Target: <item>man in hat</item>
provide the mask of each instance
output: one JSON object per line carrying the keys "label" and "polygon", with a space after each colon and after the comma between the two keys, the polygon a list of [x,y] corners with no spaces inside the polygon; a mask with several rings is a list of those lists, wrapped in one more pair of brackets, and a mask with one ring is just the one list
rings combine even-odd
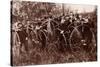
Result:
{"label": "man in hat", "polygon": [[27,36],[27,34],[23,25],[20,21],[19,21],[15,23],[15,27],[14,30],[18,33],[19,37],[19,42],[18,43],[20,46],[20,52],[22,52],[22,48],[24,45],[25,50],[28,51],[26,42],[28,34]]}

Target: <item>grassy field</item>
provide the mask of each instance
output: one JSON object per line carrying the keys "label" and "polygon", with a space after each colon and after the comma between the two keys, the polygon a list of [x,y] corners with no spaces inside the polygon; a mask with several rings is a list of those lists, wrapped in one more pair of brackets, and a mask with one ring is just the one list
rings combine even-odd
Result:
{"label": "grassy field", "polygon": [[[15,44],[12,48],[13,49],[12,52],[13,53],[12,58],[12,62],[14,66],[15,66],[19,65],[17,66],[23,65],[21,66],[26,65],[33,65],[48,64],[53,64],[64,63],[83,62],[96,61],[97,59],[97,55],[96,48],[91,54],[90,51],[88,52],[82,49],[80,49],[82,50],[78,49],[75,51],[71,52],[67,51],[63,51],[63,52],[59,50],[59,47],[61,46],[57,46],[58,44],[58,42],[54,42],[56,41],[53,42],[45,45],[47,46],[43,49],[42,47],[41,49],[41,43],[35,44],[34,43],[28,46],[29,51],[27,52],[26,52],[24,47],[20,48],[20,46],[16,46]],[[22,51],[20,54],[19,49],[23,50]]]}

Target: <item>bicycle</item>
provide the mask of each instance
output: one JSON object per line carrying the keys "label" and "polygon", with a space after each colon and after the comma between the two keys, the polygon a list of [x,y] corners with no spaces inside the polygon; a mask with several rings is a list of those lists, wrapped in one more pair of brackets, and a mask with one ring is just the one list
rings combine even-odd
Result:
{"label": "bicycle", "polygon": [[[88,48],[90,52],[90,48],[92,41],[93,37],[94,38],[93,34],[94,35],[93,33],[88,26],[82,23],[81,25],[76,26],[72,26],[73,29],[70,35],[69,41],[71,46],[74,52],[74,49],[79,50],[86,49],[84,50],[88,51]],[[69,27],[71,27],[70,25]],[[82,47],[83,45],[83,49]]]}

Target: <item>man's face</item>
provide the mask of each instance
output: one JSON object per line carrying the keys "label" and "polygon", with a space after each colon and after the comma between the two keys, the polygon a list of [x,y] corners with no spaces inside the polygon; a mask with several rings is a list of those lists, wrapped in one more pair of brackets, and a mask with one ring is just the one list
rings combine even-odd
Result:
{"label": "man's face", "polygon": [[28,20],[27,25],[30,25],[30,22]]}
{"label": "man's face", "polygon": [[19,23],[18,28],[21,28],[22,26],[22,24],[20,24]]}
{"label": "man's face", "polygon": [[79,15],[79,18],[82,19],[82,17],[83,16]]}

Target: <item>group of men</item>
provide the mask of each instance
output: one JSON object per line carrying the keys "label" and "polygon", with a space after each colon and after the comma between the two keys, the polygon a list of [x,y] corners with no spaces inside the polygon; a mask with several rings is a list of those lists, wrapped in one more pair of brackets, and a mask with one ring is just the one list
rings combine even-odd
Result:
{"label": "group of men", "polygon": [[[71,13],[70,14],[63,16],[55,17],[51,16],[53,15],[45,17],[41,20],[40,18],[35,24],[34,22],[26,21],[26,24],[21,23],[23,22],[18,21],[13,24],[12,25],[12,29],[13,31],[18,33],[20,41],[19,43],[21,46],[25,44],[28,40],[30,37],[32,40],[33,41],[36,43],[39,42],[38,35],[36,38],[32,38],[32,35],[30,35],[33,30],[37,36],[39,30],[45,28],[45,30],[47,33],[52,35],[52,29],[54,28],[50,28],[53,26],[51,26],[51,22],[53,22],[57,24],[59,28],[60,30],[61,28],[60,34],[63,34],[66,29],[67,31],[67,29],[70,24],[74,24],[72,25],[76,26],[84,24],[88,24],[89,23],[89,19],[87,17],[85,18],[81,17],[83,16],[79,14],[75,14]],[[28,46],[24,47],[27,48],[27,47]],[[35,40],[36,39],[38,40]]]}

